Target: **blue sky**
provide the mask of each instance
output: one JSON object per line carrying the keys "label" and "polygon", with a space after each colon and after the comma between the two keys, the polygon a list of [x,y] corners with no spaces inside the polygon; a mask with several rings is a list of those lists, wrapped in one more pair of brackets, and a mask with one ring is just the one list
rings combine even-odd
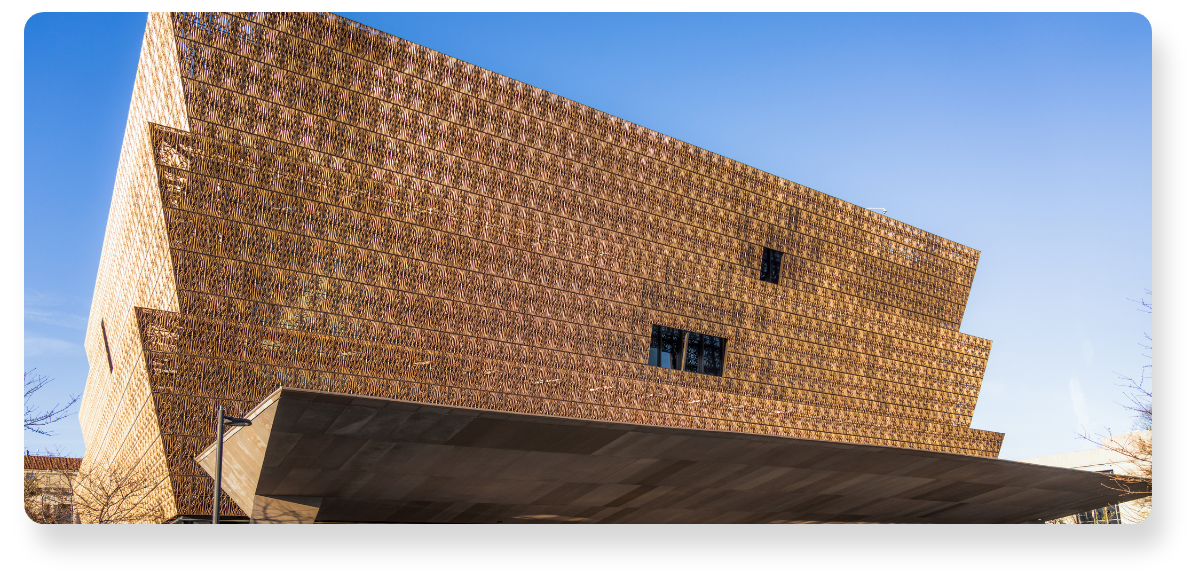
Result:
{"label": "blue sky", "polygon": [[[961,331],[994,341],[973,427],[1007,433],[1001,457],[1016,459],[1087,448],[1075,432],[1130,429],[1116,372],[1134,375],[1145,362],[1139,344],[1151,320],[1126,299],[1144,297],[1151,280],[1151,34],[1149,22],[1137,14],[906,14],[609,15],[347,14],[353,19],[860,205],[887,208],[890,216],[983,252]],[[145,20],[144,14],[39,14],[25,28],[25,366],[53,378],[43,402],[83,390],[88,365],[82,344]],[[79,456],[84,450],[76,417],[60,423],[51,439],[26,434],[27,449],[58,445]]]}

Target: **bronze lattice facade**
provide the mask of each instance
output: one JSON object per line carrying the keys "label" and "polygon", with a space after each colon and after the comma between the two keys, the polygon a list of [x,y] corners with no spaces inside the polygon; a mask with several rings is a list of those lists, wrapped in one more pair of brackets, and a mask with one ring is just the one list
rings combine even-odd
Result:
{"label": "bronze lattice facade", "polygon": [[[978,257],[977,251],[576,103],[334,15],[254,14],[153,14],[149,17],[86,340],[91,369],[81,415],[89,463],[126,461],[163,477],[156,497],[166,516],[206,514],[213,482],[192,458],[210,444],[216,405],[238,416],[281,386],[431,403],[627,423],[755,433],[997,456],[1003,435],[969,428],[991,342],[958,332]],[[719,366],[704,373],[647,364],[653,333],[659,330],[691,331],[691,338],[720,339]]]}

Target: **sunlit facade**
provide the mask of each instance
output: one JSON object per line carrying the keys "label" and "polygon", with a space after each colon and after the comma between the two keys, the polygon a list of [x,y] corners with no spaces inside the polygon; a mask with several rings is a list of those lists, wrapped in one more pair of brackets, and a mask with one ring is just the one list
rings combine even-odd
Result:
{"label": "sunlit facade", "polygon": [[[167,517],[207,514],[213,482],[193,458],[212,442],[216,406],[240,416],[281,387],[623,424],[726,431],[997,457],[1003,434],[970,428],[991,342],[958,332],[979,255],[978,251],[558,96],[331,14],[153,14],[148,20],[88,328],[89,379],[81,413],[89,464],[134,464],[162,478],[154,499]],[[229,498],[223,513],[243,513]]]}

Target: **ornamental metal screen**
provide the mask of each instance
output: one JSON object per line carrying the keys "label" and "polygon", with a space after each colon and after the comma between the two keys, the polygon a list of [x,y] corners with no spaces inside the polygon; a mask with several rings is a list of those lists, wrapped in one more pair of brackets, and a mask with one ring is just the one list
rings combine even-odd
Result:
{"label": "ornamental metal screen", "polygon": [[[206,514],[213,483],[192,458],[212,441],[211,422],[218,404],[237,417],[280,386],[520,412],[643,424],[736,431],[997,456],[1003,435],[969,428],[991,342],[958,332],[979,252],[596,110],[336,16],[324,14],[198,14],[150,15],[89,325],[88,350],[92,366],[82,412],[89,464],[127,459],[158,473],[163,483],[155,495],[167,516]],[[671,329],[696,340],[674,349],[679,368],[648,360],[655,332]],[[228,499],[224,513],[241,513]]]}

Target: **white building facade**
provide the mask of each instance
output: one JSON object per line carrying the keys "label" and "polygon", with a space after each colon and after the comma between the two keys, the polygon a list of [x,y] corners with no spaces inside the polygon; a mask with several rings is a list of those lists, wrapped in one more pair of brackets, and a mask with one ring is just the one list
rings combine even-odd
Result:
{"label": "white building facade", "polygon": [[[1120,451],[1136,450],[1138,440],[1151,441],[1151,431],[1143,430],[1104,438],[1101,442],[1105,447],[1027,459],[1020,462],[1110,474],[1127,475],[1137,475],[1139,470],[1136,462]],[[1057,520],[1050,523],[1139,523],[1148,516],[1150,509],[1149,498],[1135,500],[1082,513]]]}

